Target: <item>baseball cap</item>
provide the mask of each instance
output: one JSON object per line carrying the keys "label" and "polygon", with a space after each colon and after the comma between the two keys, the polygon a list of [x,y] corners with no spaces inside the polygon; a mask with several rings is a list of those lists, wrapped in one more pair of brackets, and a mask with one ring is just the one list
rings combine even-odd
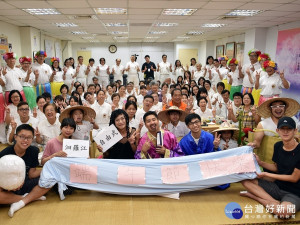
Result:
{"label": "baseball cap", "polygon": [[289,127],[291,129],[296,129],[296,124],[294,120],[295,119],[293,119],[290,117],[284,117],[280,119],[279,119],[277,127],[277,129],[279,129],[283,127]]}

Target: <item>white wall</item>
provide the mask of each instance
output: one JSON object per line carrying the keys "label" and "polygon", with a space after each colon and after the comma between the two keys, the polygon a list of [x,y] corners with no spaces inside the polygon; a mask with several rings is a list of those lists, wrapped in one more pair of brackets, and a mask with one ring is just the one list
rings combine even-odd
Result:
{"label": "white wall", "polygon": [[8,39],[8,43],[11,43],[12,45],[12,51],[16,53],[19,58],[22,54],[21,45],[21,38],[20,40],[21,35],[20,30],[18,26],[13,25],[0,21],[0,32],[1,36],[6,36]]}

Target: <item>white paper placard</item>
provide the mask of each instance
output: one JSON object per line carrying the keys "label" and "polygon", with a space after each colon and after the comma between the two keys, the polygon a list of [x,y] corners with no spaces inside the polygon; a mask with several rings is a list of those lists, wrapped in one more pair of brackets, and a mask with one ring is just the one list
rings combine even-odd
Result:
{"label": "white paper placard", "polygon": [[67,153],[67,157],[74,157],[89,158],[89,140],[83,140],[67,139],[63,139],[63,151]]}
{"label": "white paper placard", "polygon": [[114,145],[123,138],[116,127],[113,124],[108,127],[105,128],[98,133],[94,139],[95,142],[103,148],[103,152],[107,151],[108,149]]}

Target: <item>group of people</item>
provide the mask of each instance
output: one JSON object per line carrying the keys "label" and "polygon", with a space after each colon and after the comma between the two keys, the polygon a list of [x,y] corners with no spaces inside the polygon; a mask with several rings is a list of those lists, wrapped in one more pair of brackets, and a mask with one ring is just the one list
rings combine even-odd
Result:
{"label": "group of people", "polygon": [[[79,56],[77,67],[69,58],[65,60],[63,69],[59,68],[59,58],[51,58],[51,66],[44,63],[46,52],[42,51],[37,52],[34,65],[29,57],[19,58],[20,66],[16,66],[16,57],[12,52],[4,55],[7,66],[1,69],[0,86],[0,106],[2,110],[0,117],[0,142],[12,144],[0,153],[0,157],[11,154],[21,157],[26,163],[26,174],[24,185],[12,192],[0,188],[0,204],[12,204],[9,212],[10,216],[28,203],[41,197],[49,190],[37,186],[41,170],[35,169],[39,165],[43,165],[54,157],[67,157],[62,145],[64,139],[92,140],[96,134],[111,125],[115,126],[123,138],[104,153],[101,144],[97,145],[99,158],[122,159],[147,159],[181,157],[187,155],[202,154],[239,147],[236,138],[239,131],[238,124],[243,128],[258,129],[250,146],[259,147],[265,135],[273,135],[268,131],[278,132],[282,139],[281,145],[276,144],[273,158],[274,164],[270,165],[263,162],[257,157],[258,163],[269,171],[258,175],[259,180],[264,177],[275,178],[277,182],[267,183],[252,181],[243,181],[248,192],[241,195],[253,198],[264,205],[275,203],[284,207],[291,204],[300,210],[300,156],[298,144],[295,138],[299,124],[295,116],[300,108],[299,103],[292,99],[279,97],[283,88],[289,88],[290,84],[285,78],[283,72],[278,72],[277,64],[266,54],[262,54],[256,48],[248,52],[250,63],[242,66],[234,59],[229,59],[225,56],[218,59],[209,56],[204,67],[192,57],[190,66],[182,67],[180,60],[176,60],[174,69],[167,59],[167,55],[162,55],[162,62],[156,65],[150,61],[150,55],[145,55],[145,62],[140,69],[133,56],[126,66],[122,66],[120,58],[116,60],[116,65],[109,67],[103,58],[99,59],[100,65],[96,67],[94,59],[89,59],[89,65],[83,65],[83,57]],[[219,128],[210,133],[201,128],[208,122],[222,123]],[[138,71],[143,72],[145,80],[138,80]],[[215,188],[223,190],[229,187],[228,183]],[[154,72],[159,73],[159,80],[155,80]],[[66,194],[72,194],[72,188],[69,187]],[[276,193],[271,192],[276,184]],[[285,158],[294,163],[286,163]],[[290,152],[295,156],[291,159]],[[159,131],[161,138],[156,135]]]}

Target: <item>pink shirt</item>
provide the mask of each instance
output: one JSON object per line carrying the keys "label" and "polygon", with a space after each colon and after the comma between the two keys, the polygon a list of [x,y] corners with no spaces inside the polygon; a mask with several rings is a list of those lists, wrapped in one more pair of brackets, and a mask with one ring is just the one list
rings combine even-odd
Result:
{"label": "pink shirt", "polygon": [[57,152],[61,151],[63,148],[63,143],[58,140],[57,138],[53,138],[51,139],[47,142],[42,158],[42,159],[46,158],[52,155]]}

